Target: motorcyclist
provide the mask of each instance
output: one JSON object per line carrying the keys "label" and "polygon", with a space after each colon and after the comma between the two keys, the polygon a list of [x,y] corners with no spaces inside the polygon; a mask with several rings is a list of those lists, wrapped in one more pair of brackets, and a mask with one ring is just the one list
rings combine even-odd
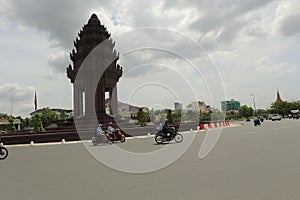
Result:
{"label": "motorcyclist", "polygon": [[262,116],[260,116],[260,121],[263,122],[264,121],[264,117]]}
{"label": "motorcyclist", "polygon": [[173,132],[172,127],[170,127],[170,124],[168,120],[166,118],[165,123],[162,128],[162,132],[165,136],[170,137]]}
{"label": "motorcyclist", "polygon": [[95,131],[95,137],[92,138],[92,141],[94,145],[98,144],[102,142],[106,142],[107,140],[107,138],[104,129],[103,131],[103,126],[102,124],[98,124],[98,126],[96,130]]}
{"label": "motorcyclist", "polygon": [[117,131],[113,128],[112,123],[113,122],[109,122],[107,130],[108,134],[113,136],[114,139],[117,139],[116,132]]}
{"label": "motorcyclist", "polygon": [[104,133],[104,130],[102,129],[103,125],[101,124],[99,124],[97,129],[96,132],[96,136],[99,136]]}
{"label": "motorcyclist", "polygon": [[254,121],[254,125],[257,126],[255,125],[260,125],[260,121],[256,116],[253,121]]}
{"label": "motorcyclist", "polygon": [[163,128],[162,121],[160,121],[160,122],[157,126],[156,128],[157,132],[161,132]]}

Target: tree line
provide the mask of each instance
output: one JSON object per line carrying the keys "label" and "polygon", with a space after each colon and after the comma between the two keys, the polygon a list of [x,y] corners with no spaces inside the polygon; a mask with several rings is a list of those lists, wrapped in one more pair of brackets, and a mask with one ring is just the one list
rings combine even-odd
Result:
{"label": "tree line", "polygon": [[9,124],[0,127],[0,131],[8,133],[13,133],[17,131],[17,130],[14,124],[15,119],[19,119],[21,122],[21,130],[29,130],[33,132],[41,132],[45,130],[44,126],[48,123],[53,121],[64,120],[68,119],[71,117],[63,110],[59,112],[56,112],[47,107],[48,108],[43,108],[41,113],[37,113],[33,116],[29,118],[24,118],[24,119],[20,116],[16,117],[10,116],[6,114],[0,113],[0,119],[8,120]]}
{"label": "tree line", "polygon": [[269,114],[279,114],[284,117],[288,116],[291,112],[291,110],[300,110],[300,101],[294,102],[282,101],[280,102],[276,102],[272,103],[268,109],[259,109],[255,110],[251,107],[246,105],[242,105],[237,111],[229,111],[225,113],[217,110],[203,112],[199,111],[193,111],[189,110],[189,111],[183,113],[181,110],[177,110],[173,111],[170,109],[156,110],[152,110],[148,112],[144,112],[143,109],[139,109],[137,117],[137,124],[141,126],[146,126],[147,120],[152,122],[157,123],[166,119],[172,123],[179,123],[183,121],[204,121],[202,122],[209,121],[220,120],[227,119],[225,120],[236,119],[240,119],[257,116],[263,116],[268,119]]}

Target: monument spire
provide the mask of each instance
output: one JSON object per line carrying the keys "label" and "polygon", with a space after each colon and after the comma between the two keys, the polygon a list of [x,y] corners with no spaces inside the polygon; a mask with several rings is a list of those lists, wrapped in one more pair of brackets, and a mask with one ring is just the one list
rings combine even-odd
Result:
{"label": "monument spire", "polygon": [[277,98],[275,102],[282,102],[281,95],[280,97],[279,89],[277,89]]}
{"label": "monument spire", "polygon": [[[91,116],[95,115],[94,111],[95,111],[99,122],[103,123],[106,121],[113,121],[112,116],[116,116],[118,111],[117,105],[117,83],[122,74],[122,67],[118,64],[119,54],[115,48],[115,43],[112,39],[110,34],[104,25],[102,25],[96,14],[92,14],[88,21],[79,32],[74,42],[74,48],[70,53],[70,58],[72,62],[67,69],[67,75],[73,85],[74,117],[89,121]],[[80,80],[75,83],[77,74],[84,60],[96,47],[102,48],[97,58],[91,62],[86,62],[85,65],[89,69],[89,73],[85,79],[89,79],[92,82],[98,82],[96,93],[94,93],[86,80]],[[106,112],[105,97],[105,93],[109,93],[110,110],[109,114]],[[113,62],[107,67],[102,65],[103,61],[100,59],[105,59],[107,58],[114,58]],[[97,77],[93,76],[99,68],[105,68],[102,77]],[[105,41],[105,47],[98,46]]]}

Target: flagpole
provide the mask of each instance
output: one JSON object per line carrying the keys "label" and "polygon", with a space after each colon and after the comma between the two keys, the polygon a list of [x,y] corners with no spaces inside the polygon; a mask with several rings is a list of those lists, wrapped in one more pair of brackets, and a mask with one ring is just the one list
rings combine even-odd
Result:
{"label": "flagpole", "polygon": [[34,108],[36,112],[37,109],[37,99],[36,92],[35,90],[34,101]]}

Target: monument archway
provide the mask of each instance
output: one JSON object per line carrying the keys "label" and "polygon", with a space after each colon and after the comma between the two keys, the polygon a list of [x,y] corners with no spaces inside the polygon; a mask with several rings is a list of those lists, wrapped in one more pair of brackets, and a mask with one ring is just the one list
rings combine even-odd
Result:
{"label": "monument archway", "polygon": [[[101,23],[96,14],[92,14],[87,24],[85,24],[78,34],[74,42],[74,48],[70,54],[70,58],[73,63],[67,69],[67,75],[73,85],[73,96],[74,118],[78,119],[79,118],[83,121],[87,122],[96,114],[99,123],[106,123],[109,121],[114,121],[114,117],[118,115],[117,83],[122,75],[122,67],[117,62],[119,58],[119,54],[115,49],[115,42],[111,39],[111,35]],[[114,58],[112,63],[108,66],[101,66],[101,62],[98,62],[97,59],[85,62],[86,57],[92,52],[94,48],[104,41],[109,41],[109,45],[104,49],[101,50],[102,52],[100,56],[106,55]],[[82,64],[86,65],[89,72],[85,79],[76,79],[77,74]],[[106,69],[101,77],[93,76],[93,71],[95,71],[97,67],[102,67]],[[86,79],[99,80],[95,94],[94,91],[89,84],[89,82],[95,82]],[[106,112],[106,103],[109,107],[109,113]],[[105,93],[108,93],[108,99],[105,98]],[[99,59],[105,59],[104,57]]]}

